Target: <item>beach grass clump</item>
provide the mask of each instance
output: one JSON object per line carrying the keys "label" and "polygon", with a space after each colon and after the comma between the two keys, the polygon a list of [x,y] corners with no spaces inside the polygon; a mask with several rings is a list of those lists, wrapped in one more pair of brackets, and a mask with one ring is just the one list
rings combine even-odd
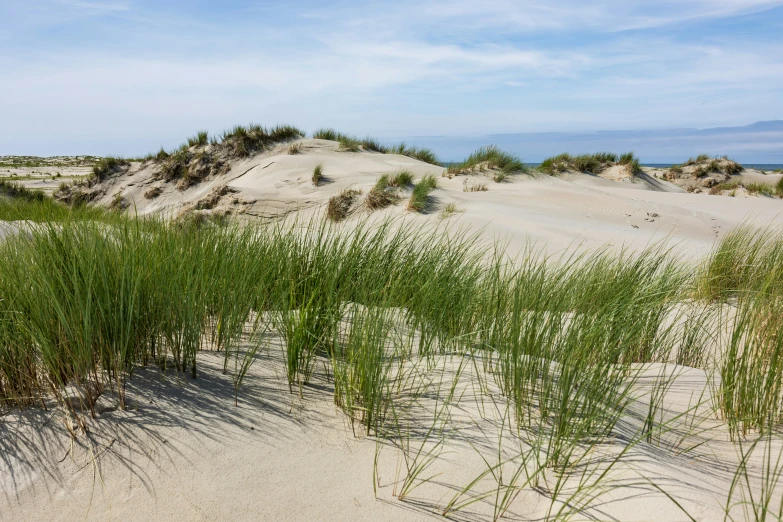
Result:
{"label": "beach grass clump", "polygon": [[780,191],[778,186],[750,181],[744,181],[736,179],[713,185],[710,189],[710,194],[715,195],[719,195],[726,191],[735,192],[740,188],[745,189],[745,192],[753,196],[761,195],[766,196],[771,198],[776,197],[783,197],[783,192]]}
{"label": "beach grass clump", "polygon": [[488,188],[486,184],[478,183],[467,183],[467,179],[463,186],[463,192],[481,192],[488,191]]}
{"label": "beach grass clump", "polygon": [[377,181],[366,197],[366,206],[372,210],[376,210],[385,208],[395,203],[399,200],[399,190],[413,185],[413,174],[409,171],[403,170],[393,175],[389,174],[382,175]]}
{"label": "beach grass clump", "polygon": [[298,139],[305,135],[304,131],[290,125],[279,125],[268,128],[255,124],[251,124],[247,126],[239,125],[230,130],[223,133],[220,139],[221,143],[229,149],[233,155],[240,157],[246,157],[252,154],[262,151],[275,144]]}
{"label": "beach grass clump", "polygon": [[324,178],[323,169],[323,164],[319,164],[314,167],[312,175],[311,180],[314,186],[318,186],[322,182]]}
{"label": "beach grass clump", "polygon": [[778,286],[773,289],[764,289],[759,293],[741,295],[737,307],[737,312],[731,325],[732,333],[726,352],[722,356],[719,371],[720,383],[716,394],[721,414],[726,421],[733,438],[746,437],[751,430],[773,430],[783,424],[783,292]]}
{"label": "beach grass clump", "polygon": [[450,217],[456,213],[463,212],[464,210],[458,207],[456,203],[448,203],[442,208],[440,215],[441,219],[445,219]]}
{"label": "beach grass clump", "polygon": [[429,164],[438,165],[439,161],[436,154],[432,150],[420,147],[406,145],[404,142],[397,145],[386,148],[386,153],[398,154],[410,157]]}
{"label": "beach grass clump", "polygon": [[335,404],[343,409],[352,421],[357,421],[363,424],[368,434],[380,432],[384,424],[390,407],[389,403],[393,394],[391,388],[393,382],[392,373],[396,354],[394,346],[390,339],[390,328],[392,324],[389,309],[376,307],[370,309],[355,305],[349,313],[350,329],[345,343],[332,353],[335,389]]}
{"label": "beach grass clump", "polygon": [[622,165],[627,167],[632,175],[638,175],[641,171],[641,167],[638,159],[631,151],[620,155],[608,152],[599,152],[601,153],[574,155],[565,153],[545,159],[539,166],[538,170],[550,175],[555,175],[570,171],[568,170],[593,174],[599,174],[605,170],[615,165]]}
{"label": "beach grass clump", "polygon": [[94,165],[91,173],[90,180],[94,182],[98,182],[102,181],[111,175],[118,173],[124,168],[131,164],[125,159],[114,157],[107,157],[99,159]]}
{"label": "beach grass clump", "polygon": [[209,142],[209,136],[207,131],[198,131],[197,134],[187,139],[187,148],[197,147],[201,147],[206,146]]}
{"label": "beach grass clump", "polygon": [[626,165],[630,170],[632,175],[636,175],[642,172],[640,162],[633,152],[628,152],[620,155],[617,161],[618,165]]}
{"label": "beach grass clump", "polygon": [[689,158],[687,161],[682,164],[682,166],[690,166],[705,162],[710,160],[710,156],[707,154],[699,154],[698,156]]}
{"label": "beach grass clump", "polygon": [[781,179],[776,183],[775,188],[775,194],[779,197],[783,198],[783,177],[781,177]]}
{"label": "beach grass clump", "polygon": [[414,177],[413,173],[408,170],[403,169],[392,176],[388,179],[389,186],[399,188],[406,188],[414,184]]}
{"label": "beach grass clump", "polygon": [[0,179],[0,196],[14,200],[22,200],[26,202],[36,202],[41,203],[46,199],[46,195],[40,190],[31,190],[18,183]]}
{"label": "beach grass clump", "polygon": [[[358,138],[345,134],[339,132],[332,128],[322,128],[313,132],[313,138],[339,142],[341,150],[349,152],[358,152],[362,150],[363,142]],[[375,144],[371,139],[367,141],[371,145]]]}
{"label": "beach grass clump", "polygon": [[331,221],[338,222],[344,220],[350,213],[354,203],[361,192],[354,189],[346,189],[339,194],[330,198],[327,205],[327,216]]}
{"label": "beach grass clump", "polygon": [[697,296],[703,299],[714,300],[724,300],[742,295],[754,294],[766,289],[783,288],[783,242],[779,228],[759,229],[749,226],[744,226],[733,230],[723,237],[707,259],[696,280]]}
{"label": "beach grass clump", "polygon": [[322,128],[313,132],[313,138],[340,142],[340,150],[351,152],[367,151],[388,154],[397,154],[404,155],[431,164],[438,164],[437,156],[429,149],[406,145],[404,142],[397,145],[390,146],[384,145],[375,138],[369,137],[362,139],[339,132],[332,128]]}
{"label": "beach grass clump", "polygon": [[424,177],[417,183],[416,183],[411,194],[407,207],[409,211],[420,212],[425,212],[429,205],[430,194],[437,186],[437,181],[435,177],[430,175]]}
{"label": "beach grass clump", "polygon": [[565,172],[569,169],[572,162],[572,156],[567,153],[563,153],[546,159],[539,165],[538,170],[550,175],[556,175]]}
{"label": "beach grass clump", "polygon": [[524,164],[520,158],[510,153],[503,151],[494,145],[480,148],[474,152],[463,162],[449,166],[448,172],[452,174],[464,174],[477,171],[492,170],[497,170],[504,174],[503,179],[508,175],[514,173],[521,173],[526,171]]}
{"label": "beach grass clump", "polygon": [[373,187],[368,193],[365,202],[369,209],[374,210],[385,208],[395,203],[399,197],[392,182],[392,178],[387,174],[383,174],[377,181]]}
{"label": "beach grass clump", "polygon": [[685,163],[674,165],[668,169],[664,175],[665,179],[672,181],[687,174],[696,179],[701,178],[710,174],[723,174],[730,176],[739,174],[745,170],[744,166],[726,156],[721,156],[711,157],[706,154],[701,154],[696,157],[691,157]]}

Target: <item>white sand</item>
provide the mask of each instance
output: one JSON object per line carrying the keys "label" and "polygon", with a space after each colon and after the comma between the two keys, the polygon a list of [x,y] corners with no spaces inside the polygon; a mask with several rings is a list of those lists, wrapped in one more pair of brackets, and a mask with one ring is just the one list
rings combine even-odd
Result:
{"label": "white sand", "polygon": [[[507,405],[490,378],[486,392],[479,391],[473,363],[466,359],[441,360],[433,371],[435,387],[441,382],[448,388],[459,364],[466,362],[447,421],[437,425],[444,430],[444,444],[421,478],[435,477],[417,487],[403,501],[396,497],[406,472],[400,447],[355,433],[344,414],[332,404],[332,385],[320,374],[301,399],[287,390],[280,340],[270,339],[270,347],[253,365],[234,407],[232,379],[221,374],[222,360],[211,352],[202,354],[199,378],[163,378],[155,369],[140,370],[129,386],[130,409],[106,412],[90,423],[90,433],[72,441],[64,428],[61,409],[7,414],[0,424],[2,446],[0,515],[6,520],[436,520],[456,494],[476,478],[499,460],[514,459],[503,468],[507,481],[520,466],[518,440],[505,426],[500,447],[498,441]],[[604,482],[600,494],[586,514],[605,520],[689,520],[666,495],[641,480],[641,475],[655,482],[700,521],[722,519],[723,505],[738,459],[724,427],[711,412],[706,375],[700,370],[654,364],[645,371],[640,390],[650,385],[662,369],[678,376],[665,401],[665,419],[693,410],[656,444],[641,443],[626,454]],[[542,520],[550,506],[546,483],[537,490],[526,486],[510,505],[506,520]],[[440,404],[425,398],[409,419],[417,429],[409,440],[408,455],[413,458],[422,444],[429,451],[441,437],[425,437]],[[458,520],[491,520],[496,498],[491,496],[451,515]],[[647,397],[641,393],[633,415],[625,415],[618,428],[619,435],[630,437],[641,427]],[[496,489],[497,484],[488,473],[462,500]],[[596,451],[605,456],[617,455],[624,443],[618,440],[599,446]],[[562,499],[573,493],[579,474],[571,478]],[[373,491],[376,449],[378,450],[377,499]],[[547,470],[545,475],[552,488],[557,475]],[[758,461],[751,468],[757,474]]]}
{"label": "white sand", "polygon": [[[439,187],[433,194],[434,208],[426,215],[413,215],[405,210],[405,200],[382,212],[374,212],[373,217],[404,217],[412,220],[410,226],[438,223],[440,210],[448,203],[455,203],[460,211],[448,219],[455,227],[482,231],[489,242],[497,239],[508,240],[510,251],[515,252],[532,240],[553,253],[579,243],[583,248],[610,245],[641,248],[654,241],[669,239],[681,244],[687,254],[704,255],[723,233],[746,221],[783,224],[783,201],[765,197],[744,198],[687,193],[675,185],[646,174],[632,179],[621,173],[606,172],[603,177],[574,173],[557,176],[512,176],[508,182],[496,183],[487,175],[441,177],[445,169],[402,156],[393,154],[340,152],[335,141],[304,139],[301,154],[287,155],[288,144],[250,159],[235,162],[228,174],[209,179],[183,191],[176,190],[173,184],[154,180],[155,169],[135,164],[130,175],[119,177],[106,183],[105,195],[96,202],[108,205],[119,192],[138,214],[161,212],[172,216],[192,206],[222,184],[234,190],[222,198],[219,208],[241,208],[252,216],[275,216],[297,211],[322,212],[328,199],[346,188],[361,189],[366,194],[381,175],[407,169],[417,177],[432,173],[438,177]],[[323,164],[326,182],[315,188],[311,182],[313,167]],[[153,185],[164,188],[160,197],[150,200],[142,195]],[[470,185],[485,184],[488,190],[480,192],[463,192],[464,183]],[[359,211],[350,218],[357,221],[369,216],[369,212]]]}

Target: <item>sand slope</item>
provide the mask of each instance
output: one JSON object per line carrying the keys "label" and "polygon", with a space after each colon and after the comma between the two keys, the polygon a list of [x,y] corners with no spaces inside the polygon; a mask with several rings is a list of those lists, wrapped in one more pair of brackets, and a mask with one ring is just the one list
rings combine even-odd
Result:
{"label": "sand slope", "polygon": [[[222,361],[217,354],[203,354],[199,379],[163,377],[154,369],[142,369],[129,384],[130,409],[105,412],[90,422],[90,433],[72,441],[63,426],[63,412],[59,408],[8,414],[0,424],[0,492],[0,518],[8,520],[437,520],[455,495],[477,478],[486,475],[460,500],[470,500],[498,487],[486,468],[503,460],[507,481],[521,464],[516,438],[509,435],[508,404],[489,379],[485,393],[476,388],[476,370],[482,362],[442,357],[432,368],[433,386],[449,386],[463,365],[453,401],[434,435],[426,433],[443,404],[424,399],[409,419],[416,428],[408,439],[390,442],[363,436],[332,403],[332,386],[322,373],[299,395],[290,393],[285,383],[283,354],[279,339],[270,339],[269,350],[261,353],[253,365],[235,407],[231,379],[220,372]],[[617,432],[629,438],[640,429],[646,407],[644,391],[661,372],[677,377],[665,400],[662,414],[666,419],[691,411],[658,441],[639,444],[626,454],[602,484],[590,510],[575,518],[582,521],[587,516],[605,520],[689,520],[667,494],[699,520],[719,520],[738,458],[722,424],[712,416],[707,378],[702,370],[652,364],[645,371],[638,403],[620,423]],[[548,512],[550,493],[558,477],[549,471],[537,490],[526,486],[510,505],[504,520],[544,520]],[[437,457],[421,476],[421,482],[402,500],[398,498],[406,472],[402,449],[415,456],[420,446]],[[493,494],[450,514],[454,520],[491,520],[497,502]],[[623,446],[622,437],[597,448],[607,458],[617,455]],[[560,496],[565,499],[573,493],[580,479],[576,472]],[[666,494],[639,479],[642,475],[655,481]],[[751,464],[754,474],[760,463]]]}
{"label": "sand slope", "polygon": [[[328,199],[347,188],[362,190],[365,196],[381,175],[409,169],[417,179],[430,173],[438,177],[439,187],[432,195],[430,210],[424,215],[406,213],[404,200],[389,209],[373,213],[372,217],[405,218],[412,227],[442,225],[441,212],[450,202],[458,209],[446,222],[458,228],[481,232],[487,241],[504,240],[510,242],[510,251],[517,251],[532,239],[553,253],[577,244],[586,247],[610,245],[640,248],[656,240],[671,239],[681,244],[687,254],[705,254],[721,234],[747,220],[763,223],[783,223],[783,201],[767,197],[737,198],[688,193],[678,186],[657,177],[654,171],[630,178],[624,169],[609,170],[600,176],[571,172],[555,177],[540,175],[516,175],[501,183],[493,182],[490,173],[444,177],[445,169],[396,154],[339,151],[339,143],[324,140],[302,139],[300,154],[288,155],[289,143],[254,157],[233,161],[227,174],[210,177],[183,190],[156,178],[157,168],[154,163],[133,164],[127,174],[111,178],[99,185],[101,194],[95,203],[109,206],[121,198],[130,211],[142,215],[156,213],[173,216],[200,208],[207,212],[231,211],[249,217],[283,216],[295,212],[321,219]],[[311,183],[313,167],[322,164],[325,180],[317,187]],[[370,217],[369,211],[361,208],[349,219],[358,220]],[[160,195],[149,200],[145,195],[152,187],[160,187]],[[466,192],[466,187],[484,185],[486,191]]]}

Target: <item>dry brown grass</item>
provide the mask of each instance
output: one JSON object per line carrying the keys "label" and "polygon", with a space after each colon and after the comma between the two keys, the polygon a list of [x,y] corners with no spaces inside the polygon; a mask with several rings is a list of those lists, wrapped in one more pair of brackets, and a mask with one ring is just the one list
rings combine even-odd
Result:
{"label": "dry brown grass", "polygon": [[150,188],[144,192],[144,197],[147,199],[152,199],[156,198],[162,193],[162,189],[159,187],[152,187]]}
{"label": "dry brown grass", "polygon": [[361,191],[353,189],[346,189],[339,194],[330,198],[327,207],[327,217],[334,222],[338,222],[343,220],[350,215],[354,204]]}

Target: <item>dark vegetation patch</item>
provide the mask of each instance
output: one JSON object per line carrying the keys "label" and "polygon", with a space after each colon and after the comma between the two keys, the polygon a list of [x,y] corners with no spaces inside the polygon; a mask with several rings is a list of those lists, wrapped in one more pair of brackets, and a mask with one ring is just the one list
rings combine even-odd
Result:
{"label": "dark vegetation patch", "polygon": [[20,184],[0,179],[0,197],[4,197],[12,199],[22,200],[30,202],[41,202],[47,199],[43,191],[37,190],[31,190]]}

